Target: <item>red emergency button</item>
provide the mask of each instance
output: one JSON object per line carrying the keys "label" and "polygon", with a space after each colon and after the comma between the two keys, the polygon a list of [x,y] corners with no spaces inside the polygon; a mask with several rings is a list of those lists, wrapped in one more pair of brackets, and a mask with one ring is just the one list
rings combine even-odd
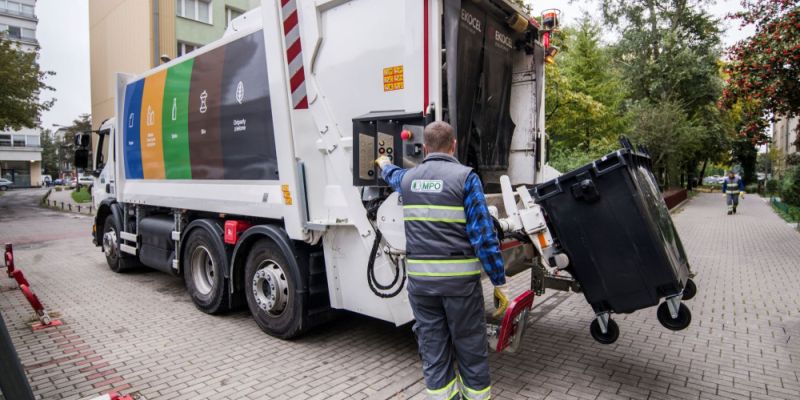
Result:
{"label": "red emergency button", "polygon": [[402,140],[409,140],[413,137],[413,133],[411,131],[407,130],[403,130],[400,135]]}

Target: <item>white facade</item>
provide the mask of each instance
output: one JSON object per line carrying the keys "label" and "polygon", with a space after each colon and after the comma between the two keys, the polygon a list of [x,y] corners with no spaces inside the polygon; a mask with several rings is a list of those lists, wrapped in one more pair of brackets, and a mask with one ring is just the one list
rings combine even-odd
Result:
{"label": "white facade", "polygon": [[[40,186],[41,182],[41,147],[40,128],[24,128],[20,130],[0,132],[0,177],[11,180],[16,187]],[[36,0],[0,0],[0,32],[5,39],[13,41],[24,51],[36,51],[39,47],[36,37],[36,29],[38,20],[34,13]]]}
{"label": "white facade", "polygon": [[775,121],[772,128],[772,142],[770,146],[776,149],[780,155],[777,161],[777,166],[780,171],[785,170],[785,159],[787,155],[800,152],[800,146],[796,145],[798,138],[797,132],[798,124],[800,124],[800,118],[795,117],[791,118],[780,118]]}

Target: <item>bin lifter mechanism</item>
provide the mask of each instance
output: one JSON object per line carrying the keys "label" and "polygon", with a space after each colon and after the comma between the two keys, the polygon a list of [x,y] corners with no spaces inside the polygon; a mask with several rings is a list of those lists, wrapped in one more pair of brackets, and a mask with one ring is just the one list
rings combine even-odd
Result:
{"label": "bin lifter mechanism", "polygon": [[[508,176],[503,175],[500,179],[503,203],[508,217],[498,220],[501,229],[505,232],[519,232],[528,236],[541,257],[540,261],[545,268],[565,269],[569,264],[569,260],[566,254],[557,251],[554,245],[552,236],[546,223],[542,208],[534,202],[527,189],[524,185],[518,187],[516,192],[520,199],[522,208],[517,207],[517,201]],[[518,350],[528,321],[528,317],[533,304],[534,291],[528,290],[512,301],[503,317],[501,325],[487,324],[487,331],[489,338],[490,348],[498,352],[504,351],[513,353]],[[497,208],[491,207],[490,212],[496,219],[497,213]]]}

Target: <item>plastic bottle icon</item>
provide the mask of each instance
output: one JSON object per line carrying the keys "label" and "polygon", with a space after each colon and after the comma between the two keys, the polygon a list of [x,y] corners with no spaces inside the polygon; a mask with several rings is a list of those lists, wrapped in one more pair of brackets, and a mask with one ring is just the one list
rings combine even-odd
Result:
{"label": "plastic bottle icon", "polygon": [[173,99],[171,115],[171,119],[172,121],[176,121],[177,119],[177,99],[174,97]]}
{"label": "plastic bottle icon", "polygon": [[146,118],[146,122],[147,126],[152,126],[154,123],[154,112],[151,107],[152,106],[148,105]]}
{"label": "plastic bottle icon", "polygon": [[133,128],[134,124],[134,113],[130,113],[129,116],[128,122],[128,126],[129,128]]}
{"label": "plastic bottle icon", "polygon": [[239,104],[243,104],[242,103],[244,96],[244,89],[243,82],[239,81],[237,85],[235,96],[236,99]]}
{"label": "plastic bottle icon", "polygon": [[207,110],[207,99],[208,95],[206,91],[204,89],[203,91],[200,95],[200,102],[199,112],[204,114]]}

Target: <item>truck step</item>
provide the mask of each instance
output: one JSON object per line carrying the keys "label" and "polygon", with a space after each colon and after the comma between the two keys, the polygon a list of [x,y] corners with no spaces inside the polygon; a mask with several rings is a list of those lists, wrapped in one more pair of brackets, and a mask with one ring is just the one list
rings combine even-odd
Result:
{"label": "truck step", "polygon": [[120,244],[120,251],[130,254],[135,255],[137,254],[137,248],[136,246],[132,246],[125,244]]}
{"label": "truck step", "polygon": [[127,241],[131,241],[135,243],[137,243],[137,239],[138,239],[137,235],[132,233],[126,232],[122,231],[124,232],[120,232],[120,238]]}

